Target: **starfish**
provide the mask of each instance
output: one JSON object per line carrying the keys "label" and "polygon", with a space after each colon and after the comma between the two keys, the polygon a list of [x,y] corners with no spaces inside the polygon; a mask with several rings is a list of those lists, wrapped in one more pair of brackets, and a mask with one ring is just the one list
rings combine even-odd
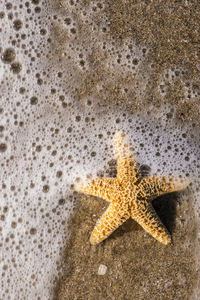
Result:
{"label": "starfish", "polygon": [[99,197],[104,199],[111,203],[97,223],[91,235],[90,240],[91,244],[97,244],[101,242],[105,239],[123,223],[130,217],[140,224],[147,232],[160,242],[166,245],[171,242],[171,238],[170,234],[157,215],[151,203],[151,201],[160,195],[184,189],[189,184],[189,180],[178,179],[171,177],[161,177],[153,176],[143,177],[141,176],[139,166],[134,159],[132,149],[126,142],[124,133],[120,132],[116,132],[114,139],[114,146],[117,158],[117,177],[113,178],[98,178],[90,179],[85,182],[77,182],[75,185],[75,190],[79,192]]}

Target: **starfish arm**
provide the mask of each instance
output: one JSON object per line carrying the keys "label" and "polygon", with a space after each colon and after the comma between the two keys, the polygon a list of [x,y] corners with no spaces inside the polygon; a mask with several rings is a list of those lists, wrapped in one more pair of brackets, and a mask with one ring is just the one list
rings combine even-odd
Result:
{"label": "starfish arm", "polygon": [[139,190],[137,197],[139,199],[147,199],[151,200],[159,196],[160,195],[180,190],[184,189],[188,186],[189,182],[189,180],[183,180],[172,178],[160,177],[152,176],[150,177],[144,178],[138,186],[138,190]]}
{"label": "starfish arm", "polygon": [[124,209],[115,204],[111,203],[108,208],[97,223],[91,235],[90,240],[91,244],[95,245],[101,242],[105,239],[114,231],[124,222],[130,217],[130,211],[129,213],[127,209]]}
{"label": "starfish arm", "polygon": [[139,170],[138,164],[134,160],[132,152],[125,140],[125,136],[122,132],[117,132],[115,135],[114,142],[114,146],[117,158],[117,177],[119,181],[119,182],[131,180],[132,182],[136,181],[136,176]]}
{"label": "starfish arm", "polygon": [[85,182],[76,183],[75,186],[75,190],[86,194],[96,196],[108,200],[106,201],[111,201],[115,192],[119,187],[119,184],[116,178],[98,178],[96,179],[92,179]]}
{"label": "starfish arm", "polygon": [[132,213],[132,218],[137,222],[150,234],[156,239],[160,242],[166,245],[171,242],[171,237],[168,231],[164,225],[162,223],[151,204],[150,204],[144,209],[139,210],[136,212]]}

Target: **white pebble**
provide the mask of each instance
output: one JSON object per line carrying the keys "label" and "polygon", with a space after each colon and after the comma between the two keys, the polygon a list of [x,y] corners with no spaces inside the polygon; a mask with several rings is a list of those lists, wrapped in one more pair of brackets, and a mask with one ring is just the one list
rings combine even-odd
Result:
{"label": "white pebble", "polygon": [[98,275],[105,275],[107,271],[107,266],[106,266],[102,264],[100,264],[98,270]]}

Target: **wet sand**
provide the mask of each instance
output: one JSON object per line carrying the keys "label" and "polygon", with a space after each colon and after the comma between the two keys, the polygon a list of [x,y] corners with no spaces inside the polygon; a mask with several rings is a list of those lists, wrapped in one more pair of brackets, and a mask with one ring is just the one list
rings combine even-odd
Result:
{"label": "wet sand", "polygon": [[[77,206],[69,228],[71,229],[71,237],[67,246],[64,262],[65,273],[64,280],[59,283],[59,295],[58,299],[62,300],[67,299],[79,300],[88,299],[142,299],[164,300],[171,299],[187,299],[189,300],[197,278],[194,254],[195,246],[193,242],[196,238],[196,227],[193,210],[190,204],[189,194],[183,197],[180,194],[175,193],[160,197],[153,202],[154,207],[163,222],[172,233],[173,239],[173,244],[166,246],[162,245],[148,234],[134,221],[130,219],[120,227],[106,240],[100,244],[95,246],[90,245],[89,238],[91,232],[97,220],[104,211],[107,205],[104,200],[98,198],[77,195]],[[100,265],[106,266],[106,272],[103,276],[98,274]]]}
{"label": "wet sand", "polygon": [[[173,244],[164,246],[149,236],[134,220],[129,220],[114,232],[107,240],[96,246],[90,246],[89,237],[97,220],[102,214],[107,206],[106,201],[94,197],[77,194],[77,204],[69,226],[71,237],[66,247],[65,256],[63,263],[65,274],[59,283],[55,292],[55,299],[64,300],[117,299],[122,300],[139,299],[166,300],[177,299],[192,300],[191,295],[196,283],[197,277],[195,262],[196,224],[192,199],[189,190],[160,197],[154,201],[155,208],[162,220],[173,236]],[[104,3],[105,7],[103,12],[107,17],[110,23],[110,28],[107,35],[122,47],[127,38],[131,39],[138,45],[142,45],[144,53],[148,48],[148,52],[136,75],[130,77],[110,72],[103,65],[104,56],[98,51],[94,52],[91,62],[91,73],[82,77],[82,86],[77,87],[77,94],[81,101],[89,97],[97,97],[102,99],[102,105],[114,104],[125,107],[130,111],[145,110],[152,106],[161,107],[165,104],[171,104],[175,109],[177,118],[183,123],[191,121],[199,126],[199,97],[200,93],[199,68],[200,57],[199,38],[200,26],[199,22],[200,14],[198,1],[167,1],[167,3],[158,1],[117,1],[109,0]],[[165,79],[165,91],[162,96],[161,78],[168,68],[175,74],[170,80],[168,73]],[[104,82],[103,92],[97,89],[98,82]],[[102,268],[107,273],[103,275],[98,275]],[[91,4],[91,1],[85,1],[83,7]],[[122,93],[123,86],[128,87],[126,93]],[[186,86],[191,92],[186,96],[185,90]],[[149,78],[143,87],[145,77]],[[192,91],[198,96],[191,97]],[[144,88],[142,93],[139,91]]]}

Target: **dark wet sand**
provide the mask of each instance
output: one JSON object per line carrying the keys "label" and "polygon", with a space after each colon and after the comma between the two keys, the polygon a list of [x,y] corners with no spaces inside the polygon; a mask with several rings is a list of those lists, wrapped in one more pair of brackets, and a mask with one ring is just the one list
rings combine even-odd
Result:
{"label": "dark wet sand", "polygon": [[[163,222],[172,233],[173,239],[173,244],[164,246],[158,242],[149,235],[134,221],[130,219],[115,231],[107,240],[96,246],[91,246],[89,242],[89,236],[98,218],[103,212],[107,205],[105,201],[94,197],[77,195],[77,205],[74,216],[70,222],[71,237],[67,246],[65,260],[65,279],[59,283],[59,295],[58,299],[79,300],[92,299],[144,299],[163,300],[168,299],[185,300],[189,300],[196,281],[195,262],[194,254],[196,234],[194,214],[192,207],[190,205],[189,193],[183,200],[181,194],[174,193],[160,197],[154,201],[154,206]],[[105,275],[98,275],[98,269],[101,264],[107,266],[107,271]]]}

